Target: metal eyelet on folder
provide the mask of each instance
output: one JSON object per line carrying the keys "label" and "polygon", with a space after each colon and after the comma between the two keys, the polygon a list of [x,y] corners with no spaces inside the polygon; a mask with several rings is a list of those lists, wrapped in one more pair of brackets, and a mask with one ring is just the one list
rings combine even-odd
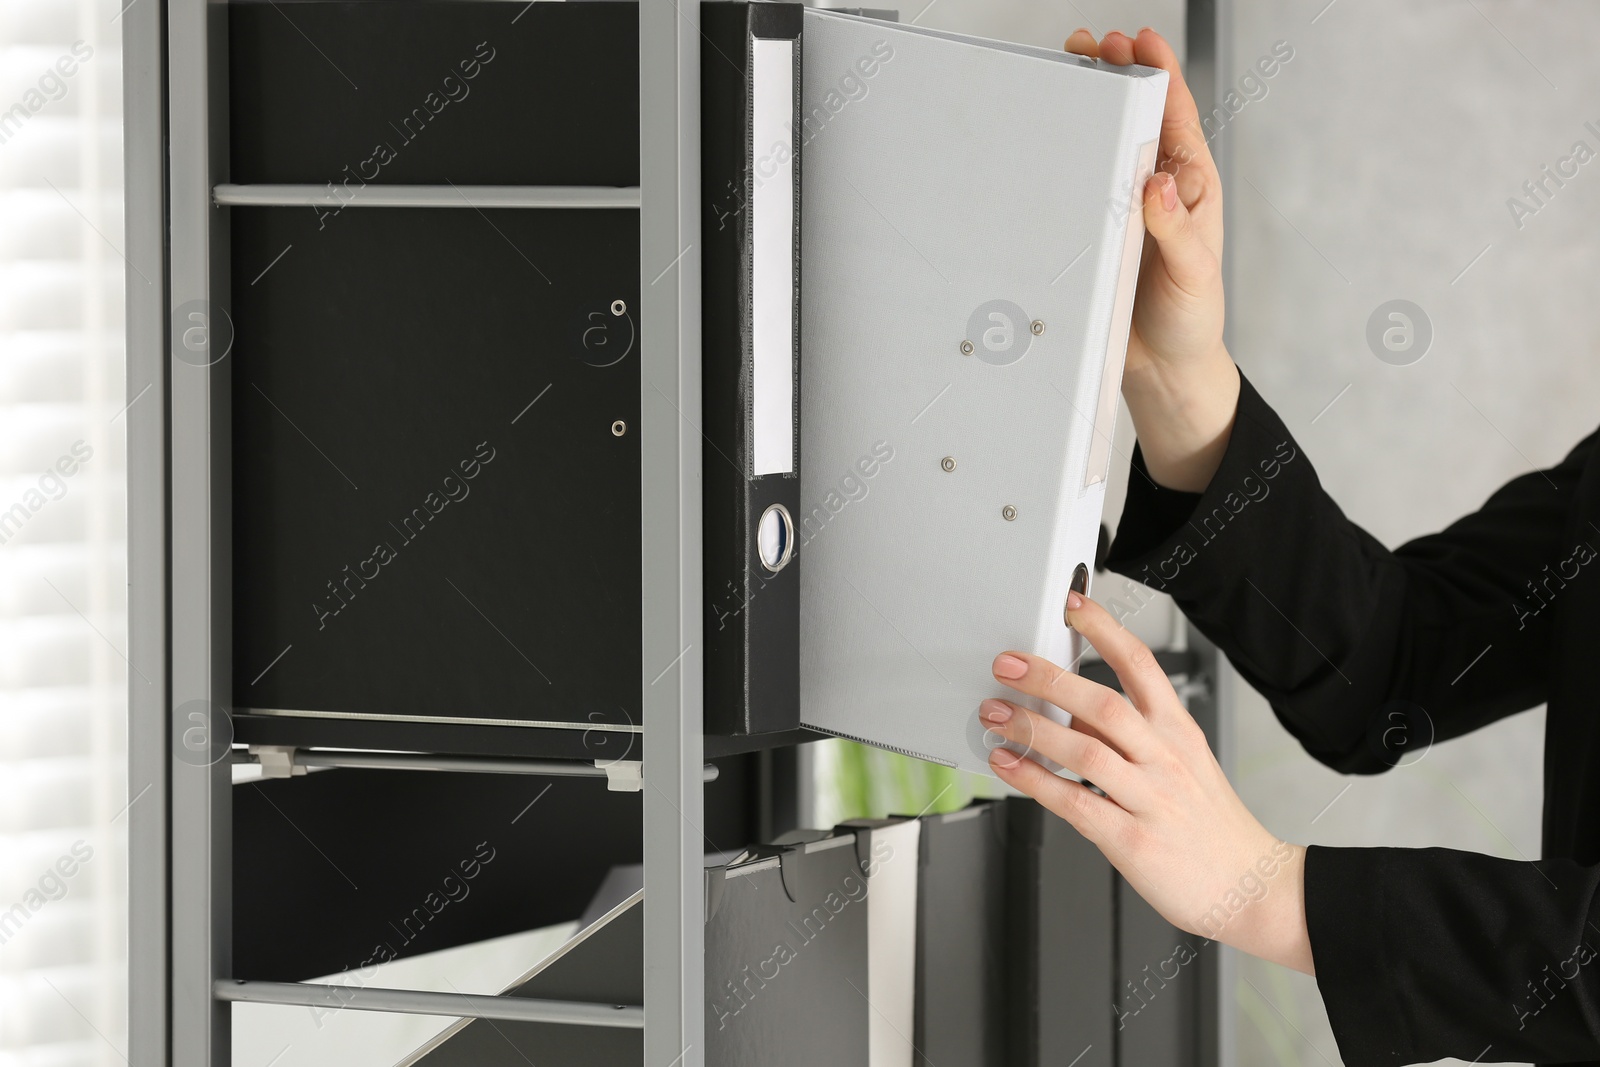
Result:
{"label": "metal eyelet on folder", "polygon": [[794,530],[792,517],[784,505],[776,503],[769,506],[763,513],[757,527],[757,542],[758,556],[764,568],[773,573],[777,573],[789,563],[793,554]]}
{"label": "metal eyelet on folder", "polygon": [[[1076,592],[1082,595],[1087,595],[1088,573],[1088,566],[1084,563],[1080,562],[1075,569],[1070,586],[1070,592]],[[1064,601],[1063,614],[1063,621],[1070,628],[1071,624],[1068,618],[1068,611]]]}

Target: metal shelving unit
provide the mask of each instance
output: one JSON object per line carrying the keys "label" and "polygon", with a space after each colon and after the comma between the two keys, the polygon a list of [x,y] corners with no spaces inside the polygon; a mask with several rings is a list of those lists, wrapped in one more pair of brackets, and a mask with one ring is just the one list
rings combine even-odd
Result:
{"label": "metal shelving unit", "polygon": [[[228,176],[227,4],[218,0],[146,0],[123,11],[126,180],[129,608],[130,714],[130,1062],[138,1067],[220,1067],[231,1062],[229,1002],[309,1003],[322,993],[309,983],[256,983],[233,973],[231,857],[231,546],[230,362],[210,347],[227,336],[229,213],[214,197]],[[700,35],[678,0],[640,0],[642,435],[643,772],[641,797],[645,883],[644,1006],[586,1023],[642,1026],[648,1067],[701,1067],[704,1062],[704,787],[708,742],[703,733],[700,305]],[[584,1014],[581,1006],[505,1005],[497,998],[397,992],[370,998],[376,1010],[439,1011],[490,1018]],[[1225,45],[1227,0],[1190,0],[1190,43],[1206,82],[1215,83]],[[550,767],[503,760],[497,770],[548,774]],[[468,759],[433,761],[433,770],[483,770]],[[248,187],[225,187],[221,200],[244,203]],[[204,337],[194,335],[190,313],[203,315]]]}
{"label": "metal shelving unit", "polygon": [[[227,186],[227,5],[206,0],[154,0],[124,14],[128,225],[128,370],[129,412],[131,702],[130,767],[137,801],[131,810],[130,1063],[208,1066],[230,1063],[229,1002],[311,1003],[325,993],[309,983],[250,983],[232,974],[231,941],[231,678],[229,362],[221,348],[228,294],[228,203],[249,203],[250,189]],[[638,206],[641,212],[642,370],[643,679],[643,827],[646,879],[646,1005],[620,1011],[605,1005],[578,1021],[644,1027],[647,1064],[703,1063],[703,784],[708,778],[702,724],[700,466],[700,276],[694,246],[699,230],[699,35],[674,0],[643,0],[640,6],[642,194],[623,205],[613,195],[594,206]],[[445,1011],[490,1018],[571,1017],[575,1007],[395,991],[364,999],[378,1010]],[[547,761],[501,761],[491,770],[555,773]],[[485,770],[461,758],[423,762],[434,770]],[[576,206],[566,191],[525,206]],[[341,765],[402,766],[353,753]]]}
{"label": "metal shelving unit", "polygon": [[644,697],[645,1065],[704,1064],[704,797],[698,771],[703,761],[703,722],[701,466],[701,277],[697,245],[700,239],[700,33],[675,0],[640,0],[641,289],[642,299],[642,564]]}

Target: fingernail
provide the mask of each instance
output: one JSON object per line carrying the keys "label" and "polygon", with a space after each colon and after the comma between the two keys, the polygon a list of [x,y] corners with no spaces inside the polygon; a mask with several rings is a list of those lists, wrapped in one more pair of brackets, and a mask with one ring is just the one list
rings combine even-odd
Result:
{"label": "fingernail", "polygon": [[1161,183],[1161,194],[1164,210],[1171,211],[1176,207],[1177,201],[1176,181],[1169,175],[1163,174],[1160,179]]}
{"label": "fingernail", "polygon": [[1002,654],[994,660],[993,670],[997,677],[1014,679],[1020,678],[1026,673],[1028,668],[1026,662],[1019,658],[1008,654]]}
{"label": "fingernail", "polygon": [[1084,603],[1084,597],[1076,591],[1072,591],[1068,593],[1067,604],[1068,611],[1073,611],[1081,609]]}
{"label": "fingernail", "polygon": [[984,700],[980,705],[980,716],[986,721],[995,725],[1001,725],[1009,721],[1013,713],[1011,708],[1002,701],[994,699]]}
{"label": "fingernail", "polygon": [[1018,767],[1020,763],[1025,757],[1007,748],[1001,747],[992,749],[989,755],[989,765],[997,771],[1011,771]]}

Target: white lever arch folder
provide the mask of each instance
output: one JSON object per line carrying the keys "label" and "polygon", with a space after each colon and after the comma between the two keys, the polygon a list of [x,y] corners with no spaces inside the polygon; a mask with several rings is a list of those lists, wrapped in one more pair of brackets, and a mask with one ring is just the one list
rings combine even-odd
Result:
{"label": "white lever arch folder", "polygon": [[1074,655],[1063,606],[1076,572],[1082,589],[1093,569],[1120,382],[1143,237],[1141,190],[1154,167],[1168,75],[1151,67],[1117,67],[1056,52],[808,9],[803,24],[803,141],[807,155],[803,211],[802,448],[808,483],[797,530],[804,561],[801,598],[801,719],[812,728],[984,773],[994,743],[975,718],[979,701],[990,696],[1016,696],[992,680],[991,659],[1006,648],[1034,651],[1067,666]]}

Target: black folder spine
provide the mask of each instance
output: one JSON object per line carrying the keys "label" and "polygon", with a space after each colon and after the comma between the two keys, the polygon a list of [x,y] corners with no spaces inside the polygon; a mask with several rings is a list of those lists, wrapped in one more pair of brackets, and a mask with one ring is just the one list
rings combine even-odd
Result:
{"label": "black folder spine", "polygon": [[981,799],[959,812],[921,817],[915,974],[916,990],[912,1067],[1007,1067],[1008,1024],[1006,991],[1008,951],[1027,951],[1018,947],[1018,931],[1007,927],[1006,805]]}
{"label": "black folder spine", "polygon": [[[798,125],[802,4],[708,2],[701,5],[702,56],[703,284],[703,482],[705,728],[709,733],[744,734],[796,729],[799,724],[799,569],[797,527],[800,518],[799,395],[799,272],[800,171]],[[794,42],[787,153],[793,176],[791,350],[782,365],[792,371],[792,402],[788,409],[792,459],[788,471],[757,473],[756,434],[758,416],[771,428],[770,410],[756,408],[754,302],[755,202],[763,195],[762,183],[774,165],[773,146],[756,144],[754,41],[758,39]],[[770,510],[786,535],[787,561],[774,572],[758,552],[758,530]]]}
{"label": "black folder spine", "polygon": [[1007,1000],[1010,1011],[1007,1064],[1013,1067],[1044,1067],[1048,1064],[1074,1063],[1076,1067],[1111,1067],[1120,1062],[1109,987],[1116,970],[1116,936],[1115,873],[1100,852],[1069,825],[1029,798],[1007,798],[1009,957]]}

